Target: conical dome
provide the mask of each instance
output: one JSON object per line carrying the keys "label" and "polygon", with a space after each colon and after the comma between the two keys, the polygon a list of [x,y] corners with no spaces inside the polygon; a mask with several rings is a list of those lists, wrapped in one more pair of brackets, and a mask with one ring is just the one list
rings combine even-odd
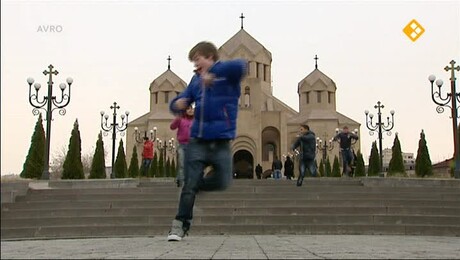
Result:
{"label": "conical dome", "polygon": [[163,73],[151,82],[149,90],[152,93],[160,91],[170,91],[181,92],[186,88],[187,84],[182,79],[169,69]]}
{"label": "conical dome", "polygon": [[[333,80],[326,75],[318,69],[316,69],[313,71],[298,83],[298,93],[309,91],[313,89],[314,87],[319,88],[324,88],[321,90],[327,90],[333,92],[337,91],[336,90],[336,85]],[[320,89],[316,89],[314,90],[318,90]]]}
{"label": "conical dome", "polygon": [[[254,60],[257,57],[265,57],[266,61],[260,61],[262,62],[271,63],[272,57],[271,53],[261,44],[248,33],[243,29],[241,29],[232,37],[219,48],[219,52],[223,58],[233,58],[238,57],[250,59]],[[244,49],[246,54],[250,57],[241,57],[241,55],[237,55],[241,49]]]}

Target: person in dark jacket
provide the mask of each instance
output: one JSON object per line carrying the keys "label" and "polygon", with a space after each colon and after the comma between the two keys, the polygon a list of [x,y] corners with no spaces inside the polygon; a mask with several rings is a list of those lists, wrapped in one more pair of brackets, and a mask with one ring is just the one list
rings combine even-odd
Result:
{"label": "person in dark jacket", "polygon": [[283,166],[281,160],[280,161],[276,155],[272,163],[273,179],[281,179],[281,171]]}
{"label": "person in dark jacket", "polygon": [[291,156],[287,156],[284,165],[284,174],[286,177],[286,179],[291,180],[294,175],[294,164],[290,157]]}
{"label": "person in dark jacket", "polygon": [[354,156],[351,147],[352,140],[358,140],[358,136],[354,133],[350,133],[348,127],[344,126],[342,131],[336,135],[333,139],[334,141],[338,141],[340,144],[340,150],[342,155],[343,167],[343,175],[341,176],[350,176],[350,172],[352,171],[351,164],[352,166]]}
{"label": "person in dark jacket", "polygon": [[257,179],[261,179],[262,177],[263,168],[262,167],[260,164],[258,164],[255,169],[256,173]]}
{"label": "person in dark jacket", "polygon": [[[247,73],[247,61],[239,59],[224,61],[219,61],[219,56],[216,46],[209,42],[200,42],[189,51],[189,60],[194,63],[195,73],[186,89],[172,100],[169,105],[170,111],[174,114],[180,114],[193,103],[195,103],[195,111],[190,133],[190,138],[184,158],[184,184],[181,192],[177,214],[172,222],[172,227],[167,237],[168,241],[180,241],[189,230],[193,216],[193,210],[196,193],[200,190],[224,190],[229,186],[233,176],[232,171],[232,157],[230,141],[234,139],[236,135],[238,105],[241,89],[240,82]],[[204,176],[204,168],[211,165],[214,170],[213,174]]]}
{"label": "person in dark jacket", "polygon": [[300,161],[299,159],[300,174],[297,181],[297,186],[301,186],[305,175],[305,171],[308,169],[311,175],[315,177],[317,174],[317,170],[315,161],[316,151],[316,138],[315,133],[311,131],[308,125],[301,125],[300,130],[300,134],[292,146],[291,148],[295,153],[295,149],[300,146]]}

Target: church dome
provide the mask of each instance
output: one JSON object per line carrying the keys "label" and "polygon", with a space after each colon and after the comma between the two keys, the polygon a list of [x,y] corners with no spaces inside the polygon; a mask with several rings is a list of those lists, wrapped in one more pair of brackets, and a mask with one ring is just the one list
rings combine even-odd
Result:
{"label": "church dome", "polygon": [[[316,69],[298,83],[298,93],[309,91],[314,89],[315,90],[326,90],[334,92],[336,91],[336,85],[334,81],[318,69],[316,67]],[[316,88],[321,88],[319,89]]]}
{"label": "church dome", "polygon": [[222,56],[229,57],[233,57],[238,56],[237,54],[241,49],[245,49],[246,51],[251,57],[242,57],[244,58],[248,58],[252,59],[258,56],[265,56],[271,63],[272,57],[270,52],[261,44],[248,33],[243,29],[241,29],[232,37],[219,48],[219,52]]}
{"label": "church dome", "polygon": [[186,88],[187,84],[176,74],[169,69],[163,73],[155,79],[151,83],[149,88],[150,92],[166,91],[170,91],[181,92]]}

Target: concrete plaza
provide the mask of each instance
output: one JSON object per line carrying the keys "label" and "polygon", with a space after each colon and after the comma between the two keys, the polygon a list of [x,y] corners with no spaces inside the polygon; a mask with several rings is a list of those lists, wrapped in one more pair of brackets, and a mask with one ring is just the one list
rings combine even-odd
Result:
{"label": "concrete plaza", "polygon": [[343,235],[243,235],[219,236],[195,236],[191,235],[179,242],[166,242],[166,236],[142,237],[107,238],[73,239],[39,240],[1,241],[1,259],[133,259],[460,259],[460,237],[413,236]]}

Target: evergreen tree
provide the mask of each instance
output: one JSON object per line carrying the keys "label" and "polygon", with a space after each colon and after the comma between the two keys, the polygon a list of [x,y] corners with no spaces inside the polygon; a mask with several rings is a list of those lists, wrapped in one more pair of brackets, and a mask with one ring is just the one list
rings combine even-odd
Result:
{"label": "evergreen tree", "polygon": [[139,176],[142,177],[147,177],[148,175],[148,171],[145,171],[144,173],[144,165],[142,162],[140,165],[139,172]]}
{"label": "evergreen tree", "polygon": [[158,157],[156,152],[155,151],[153,160],[150,166],[150,168],[148,172],[148,177],[158,177]]}
{"label": "evergreen tree", "polygon": [[371,155],[370,153],[369,161],[368,172],[368,176],[376,176],[379,174],[380,170],[380,159],[376,141],[375,140],[372,144]]}
{"label": "evergreen tree", "polygon": [[392,157],[389,163],[389,165],[388,174],[393,175],[396,173],[401,173],[405,174],[405,168],[403,160],[402,152],[400,142],[398,136],[398,134],[395,135],[393,146],[392,149]]}
{"label": "evergreen tree", "polygon": [[339,160],[337,156],[334,157],[334,158],[332,170],[332,177],[341,177],[340,167]]}
{"label": "evergreen tree", "polygon": [[126,158],[124,150],[123,141],[124,140],[120,139],[117,155],[114,165],[114,172],[115,178],[126,178],[127,176],[127,167]]}
{"label": "evergreen tree", "polygon": [[325,168],[325,172],[327,177],[332,177],[332,169],[329,157],[329,155],[326,160]]}
{"label": "evergreen tree", "polygon": [[140,177],[139,176],[139,163],[137,151],[137,147],[135,146],[134,145],[132,155],[129,167],[128,172],[129,177],[134,178]]}
{"label": "evergreen tree", "polygon": [[102,132],[101,131],[98,135],[98,139],[96,143],[96,147],[95,151],[91,165],[91,168],[89,178],[92,179],[105,179],[106,177],[105,155],[104,149],[104,145],[102,136]]}
{"label": "evergreen tree", "polygon": [[83,170],[83,166],[81,158],[81,140],[79,128],[78,120],[76,120],[73,128],[69,142],[68,150],[63,166],[62,179],[83,179],[85,178]]}
{"label": "evergreen tree", "polygon": [[35,126],[34,132],[31,139],[31,144],[25,161],[23,165],[23,169],[19,176],[22,178],[27,178],[40,179],[42,174],[44,170],[44,166],[45,162],[44,163],[45,143],[46,139],[44,129],[42,123],[42,117],[40,113]]}
{"label": "evergreen tree", "polygon": [[160,177],[165,177],[164,174],[165,167],[164,164],[164,159],[163,152],[161,152],[160,155],[159,159],[158,168],[157,176]]}
{"label": "evergreen tree", "polygon": [[365,165],[363,155],[360,150],[358,150],[356,158],[356,165],[355,172],[355,176],[365,176]]}
{"label": "evergreen tree", "polygon": [[166,176],[164,177],[171,177],[171,164],[169,158],[169,156],[166,161],[165,170]]}
{"label": "evergreen tree", "polygon": [[420,136],[419,144],[415,164],[415,171],[417,176],[422,177],[429,176],[433,175],[432,166],[432,165],[427,145],[424,132],[422,129]]}
{"label": "evergreen tree", "polygon": [[324,177],[325,175],[325,168],[323,159],[321,159],[320,162],[319,169],[318,167],[319,176]]}
{"label": "evergreen tree", "polygon": [[174,179],[177,175],[177,169],[175,161],[175,160],[174,156],[172,159],[171,166],[171,177],[174,177]]}

